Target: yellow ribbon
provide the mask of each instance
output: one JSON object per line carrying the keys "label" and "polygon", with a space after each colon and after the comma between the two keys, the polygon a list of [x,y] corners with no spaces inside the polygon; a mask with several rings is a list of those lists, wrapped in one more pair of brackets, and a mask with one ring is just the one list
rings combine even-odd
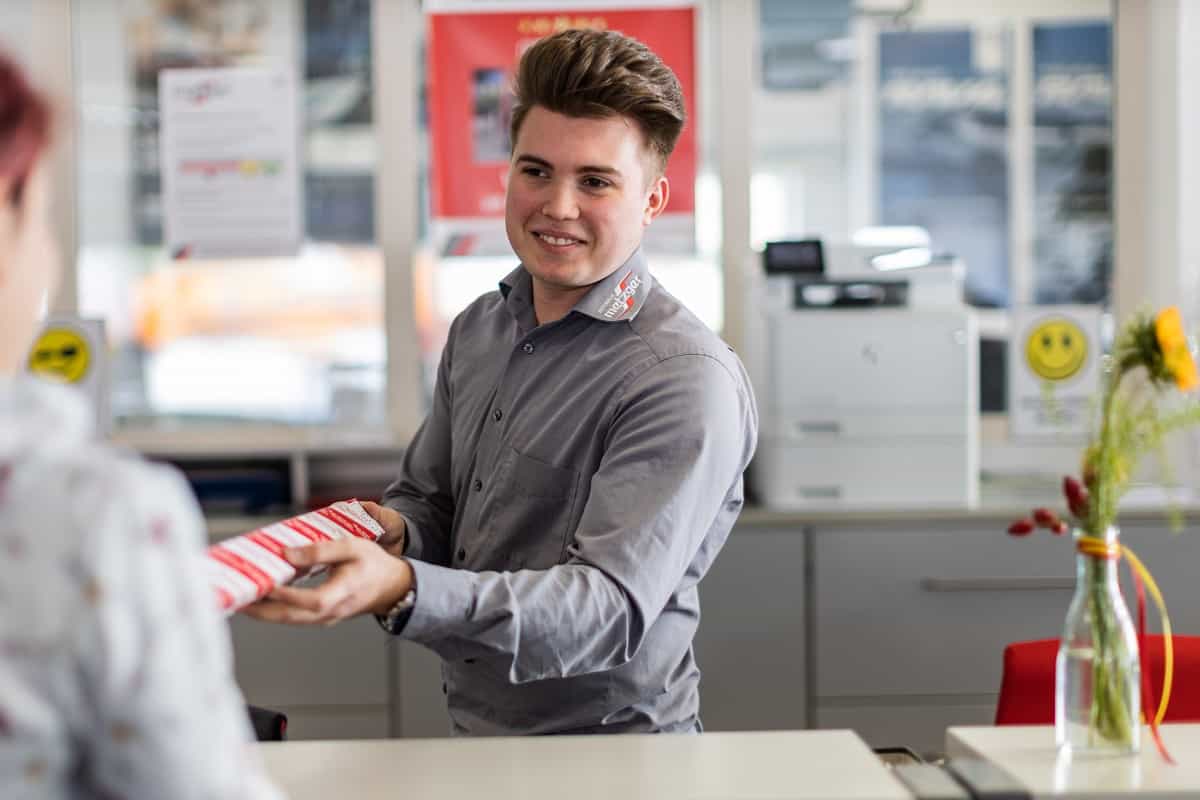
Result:
{"label": "yellow ribbon", "polygon": [[[1173,680],[1173,645],[1170,621],[1163,597],[1156,582],[1150,572],[1132,550],[1123,544],[1111,543],[1097,537],[1081,536],[1077,541],[1078,552],[1091,556],[1112,560],[1125,557],[1133,570],[1147,588],[1160,614],[1164,646],[1164,672],[1162,694],[1152,725],[1157,726],[1162,723],[1169,703]],[[1147,713],[1143,708],[1143,718]]]}

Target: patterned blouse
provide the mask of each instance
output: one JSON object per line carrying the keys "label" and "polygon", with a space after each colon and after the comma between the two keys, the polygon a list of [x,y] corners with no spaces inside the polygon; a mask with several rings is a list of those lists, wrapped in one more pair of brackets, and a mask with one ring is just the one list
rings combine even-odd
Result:
{"label": "patterned blouse", "polygon": [[0,379],[0,798],[280,798],[257,760],[242,698],[233,681],[230,639],[200,572],[204,526],[187,486],[177,474],[93,443],[89,410],[73,392],[26,379]]}

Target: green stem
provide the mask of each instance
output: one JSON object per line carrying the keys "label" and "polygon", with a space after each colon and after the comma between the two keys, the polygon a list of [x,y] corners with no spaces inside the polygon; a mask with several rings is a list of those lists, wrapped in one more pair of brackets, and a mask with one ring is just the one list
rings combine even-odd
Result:
{"label": "green stem", "polygon": [[1125,745],[1132,740],[1132,710],[1129,706],[1129,695],[1126,685],[1128,678],[1126,663],[1125,641],[1121,634],[1107,589],[1105,563],[1100,559],[1091,558],[1087,566],[1088,598],[1092,630],[1093,660],[1093,699],[1090,718],[1091,736],[1099,736],[1111,743]]}

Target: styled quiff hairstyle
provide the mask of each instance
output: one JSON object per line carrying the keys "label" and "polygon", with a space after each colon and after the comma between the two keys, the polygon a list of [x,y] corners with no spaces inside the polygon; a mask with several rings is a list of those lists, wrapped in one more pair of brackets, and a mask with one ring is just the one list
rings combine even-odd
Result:
{"label": "styled quiff hairstyle", "polygon": [[0,53],[0,178],[10,183],[9,197],[0,197],[0,204],[19,205],[24,184],[50,139],[51,113],[49,102],[29,84],[20,68],[10,59]]}
{"label": "styled quiff hairstyle", "polygon": [[515,147],[522,122],[532,107],[541,106],[550,111],[568,116],[589,118],[626,117],[637,125],[661,175],[685,124],[686,114],[681,86],[675,74],[653,51],[637,40],[612,31],[571,29],[543,38],[527,49],[521,58],[514,87],[515,96],[510,131],[512,146]]}

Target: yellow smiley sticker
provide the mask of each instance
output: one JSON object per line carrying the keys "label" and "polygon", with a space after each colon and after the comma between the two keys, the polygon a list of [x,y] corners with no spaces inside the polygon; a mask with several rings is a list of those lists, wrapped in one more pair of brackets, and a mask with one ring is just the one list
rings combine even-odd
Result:
{"label": "yellow smiley sticker", "polygon": [[1087,359],[1088,351],[1087,336],[1078,324],[1068,318],[1052,318],[1041,321],[1030,333],[1026,341],[1025,348],[1027,362],[1035,374],[1046,380],[1063,380],[1071,377],[1081,370]]}
{"label": "yellow smiley sticker", "polygon": [[48,328],[36,342],[29,357],[29,370],[40,376],[70,383],[76,383],[83,379],[88,372],[90,361],[89,347],[85,338],[72,328]]}

